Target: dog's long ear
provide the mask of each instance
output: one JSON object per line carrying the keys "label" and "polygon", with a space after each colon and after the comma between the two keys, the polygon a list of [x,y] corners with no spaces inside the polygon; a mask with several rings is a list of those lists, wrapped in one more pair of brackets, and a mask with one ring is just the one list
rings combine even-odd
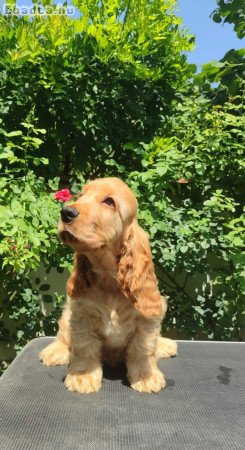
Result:
{"label": "dog's long ear", "polygon": [[146,317],[160,316],[164,314],[166,310],[166,306],[158,290],[157,284],[148,236],[138,224],[135,219],[132,224],[127,229],[122,248],[117,277],[119,285],[121,288],[124,295],[131,300],[137,310]]}
{"label": "dog's long ear", "polygon": [[67,282],[66,288],[68,296],[72,299],[80,298],[84,292],[90,285],[89,276],[90,268],[90,264],[86,256],[79,254],[75,254],[74,261],[74,268],[72,273],[70,277]]}

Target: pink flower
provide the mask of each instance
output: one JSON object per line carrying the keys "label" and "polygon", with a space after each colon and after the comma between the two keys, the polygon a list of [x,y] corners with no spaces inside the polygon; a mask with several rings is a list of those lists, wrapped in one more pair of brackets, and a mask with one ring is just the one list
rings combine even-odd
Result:
{"label": "pink flower", "polygon": [[62,201],[63,202],[67,202],[71,200],[72,196],[69,190],[69,189],[66,188],[56,192],[55,195],[55,199],[58,200]]}

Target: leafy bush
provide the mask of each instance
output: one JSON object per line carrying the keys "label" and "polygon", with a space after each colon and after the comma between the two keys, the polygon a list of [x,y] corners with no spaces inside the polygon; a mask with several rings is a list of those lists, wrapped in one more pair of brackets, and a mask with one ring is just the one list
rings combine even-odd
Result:
{"label": "leafy bush", "polygon": [[[54,195],[52,191],[58,187],[59,179],[49,181],[48,186],[42,177],[37,177],[34,172],[29,170],[29,165],[47,164],[49,162],[44,158],[38,159],[35,153],[43,141],[36,136],[45,134],[45,130],[36,129],[34,125],[29,122],[23,122],[21,130],[17,130],[7,133],[2,129],[3,142],[0,155],[1,168],[4,172],[0,182],[1,195],[0,212],[1,240],[0,244],[1,280],[1,302],[0,311],[1,319],[0,323],[2,338],[10,344],[15,342],[15,350],[19,349],[27,340],[43,332],[54,333],[55,329],[55,318],[60,308],[60,297],[57,297],[57,302],[53,316],[45,319],[40,309],[40,293],[37,288],[33,288],[30,275],[42,264],[48,268],[53,265],[58,268],[69,266],[69,259],[64,248],[60,246],[57,237],[57,224],[60,206],[54,199]],[[49,294],[42,298],[48,303],[53,300]],[[43,290],[41,285],[39,290]]]}
{"label": "leafy bush", "polygon": [[[184,103],[177,103],[175,113],[163,129],[162,136],[155,138],[150,145],[143,144],[137,149],[132,148],[132,152],[140,153],[142,166],[139,171],[129,172],[121,166],[117,169],[120,174],[124,169],[124,175],[139,199],[140,207],[140,220],[151,236],[152,248],[164,292],[168,294],[170,308],[167,325],[169,329],[195,336],[202,334],[207,337],[217,339],[240,339],[244,325],[244,297],[245,292],[244,275],[245,255],[243,251],[244,244],[245,219],[242,210],[244,191],[244,138],[245,128],[243,99],[237,95],[221,108],[200,96],[197,89],[196,94],[186,98]],[[194,282],[195,290],[191,289]]]}
{"label": "leafy bush", "polygon": [[[1,28],[0,41],[0,87],[2,95],[0,101],[0,116],[5,130],[19,129],[19,123],[24,121],[30,110],[34,109],[38,127],[48,130],[37,155],[52,158],[52,163],[43,170],[42,166],[35,172],[50,178],[61,176],[65,183],[78,170],[88,176],[101,174],[104,170],[104,159],[110,155],[115,157],[118,161],[125,162],[127,157],[124,151],[124,144],[128,142],[149,142],[160,125],[164,115],[169,112],[177,91],[183,87],[193,68],[187,64],[184,52],[191,48],[193,38],[185,34],[180,28],[181,19],[175,16],[173,10],[176,0],[152,1],[145,0],[117,1],[107,0],[102,3],[95,1],[75,0],[74,4],[79,10],[81,18],[71,19],[63,15],[35,16],[31,21],[26,18],[14,16],[0,17]],[[53,2],[45,0],[45,6]]]}
{"label": "leafy bush", "polygon": [[[1,163],[0,167],[3,172],[0,182],[1,196],[0,216],[2,240],[0,244],[0,255],[4,255],[3,268],[6,266],[12,267],[15,272],[37,268],[40,263],[40,254],[45,252],[45,248],[50,248],[50,252],[53,253],[52,242],[48,239],[56,234],[57,214],[58,210],[57,206],[47,191],[44,179],[36,176],[29,168],[31,165],[38,166],[41,164],[48,164],[48,159],[44,158],[38,158],[36,154],[40,146],[44,142],[38,136],[43,136],[47,132],[43,129],[37,129],[28,117],[27,122],[20,123],[22,130],[16,130],[8,132],[1,128],[2,140],[0,158]],[[54,188],[54,182],[49,184]],[[34,117],[32,122],[36,123]]]}

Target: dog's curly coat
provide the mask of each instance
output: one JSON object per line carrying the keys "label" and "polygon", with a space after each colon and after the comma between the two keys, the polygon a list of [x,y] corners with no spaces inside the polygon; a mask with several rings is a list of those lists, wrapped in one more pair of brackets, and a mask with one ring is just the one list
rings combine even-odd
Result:
{"label": "dog's curly coat", "polygon": [[176,355],[177,346],[174,341],[160,337],[160,326],[167,308],[165,299],[159,293],[147,235],[137,223],[137,201],[131,190],[118,178],[105,178],[92,181],[85,186],[77,201],[62,210],[62,219],[59,224],[58,231],[60,239],[75,250],[74,269],[67,283],[68,299],[59,323],[59,330],[55,341],[40,353],[41,360],[47,365],[55,365],[70,364],[64,385],[70,390],[82,393],[97,392],[102,385],[102,360],[114,365],[121,359],[126,359],[127,374],[131,387],[141,392],[157,392],[166,385],[164,376],[157,366],[157,359]]}

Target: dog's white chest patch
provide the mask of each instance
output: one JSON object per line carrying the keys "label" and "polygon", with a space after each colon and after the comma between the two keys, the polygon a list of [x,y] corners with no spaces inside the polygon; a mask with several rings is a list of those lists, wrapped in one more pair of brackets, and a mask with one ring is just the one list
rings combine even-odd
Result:
{"label": "dog's white chest patch", "polygon": [[105,334],[106,336],[115,335],[120,335],[122,332],[121,328],[122,328],[119,323],[119,317],[116,311],[114,310],[112,310],[109,317],[108,318],[108,322],[106,325],[105,330]]}
{"label": "dog's white chest patch", "polygon": [[107,314],[103,316],[104,330],[104,336],[106,341],[109,346],[116,347],[122,347],[126,346],[129,336],[132,332],[134,328],[133,323],[129,319],[127,308],[121,308],[116,305],[110,305],[107,310]]}
{"label": "dog's white chest patch", "polygon": [[120,322],[119,317],[117,312],[113,309],[110,313],[107,320],[104,324],[105,328],[104,329],[104,333],[106,340],[109,345],[116,346],[123,346],[125,341],[126,336],[125,331],[126,331],[123,326]]}

